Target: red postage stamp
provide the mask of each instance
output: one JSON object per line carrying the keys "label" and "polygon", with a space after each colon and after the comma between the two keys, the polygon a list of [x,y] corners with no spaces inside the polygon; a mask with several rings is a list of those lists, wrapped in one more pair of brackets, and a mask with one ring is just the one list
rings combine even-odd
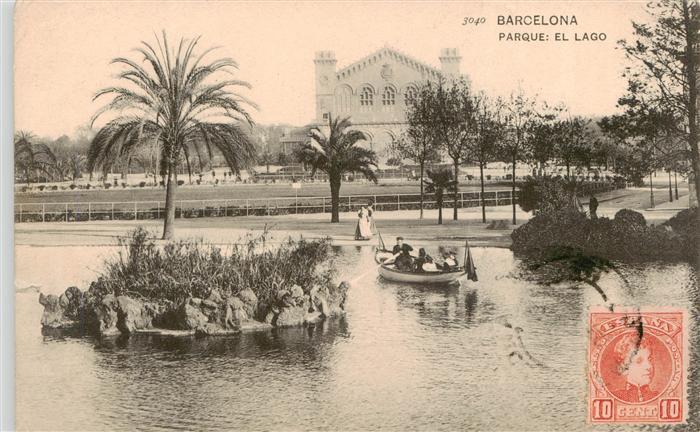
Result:
{"label": "red postage stamp", "polygon": [[593,423],[681,423],[685,421],[687,411],[686,396],[687,333],[685,312],[680,310],[653,309],[629,310],[611,312],[606,309],[591,309],[589,319],[590,328],[588,357],[589,379],[588,420]]}

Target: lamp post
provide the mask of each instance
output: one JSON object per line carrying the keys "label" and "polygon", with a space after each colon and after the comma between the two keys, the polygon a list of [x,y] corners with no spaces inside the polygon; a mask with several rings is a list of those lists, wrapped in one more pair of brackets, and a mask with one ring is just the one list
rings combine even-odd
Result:
{"label": "lamp post", "polygon": [[673,196],[672,183],[671,172],[669,168],[668,173],[668,181],[669,197],[669,201],[672,202],[673,202]]}
{"label": "lamp post", "polygon": [[652,170],[649,175],[650,177],[650,207],[653,208],[655,207],[654,199],[653,182],[653,178],[652,180],[653,174],[653,170]]}
{"label": "lamp post", "polygon": [[674,174],[675,192],[675,197],[677,201],[679,198],[678,188],[677,177],[677,171],[674,170]]}

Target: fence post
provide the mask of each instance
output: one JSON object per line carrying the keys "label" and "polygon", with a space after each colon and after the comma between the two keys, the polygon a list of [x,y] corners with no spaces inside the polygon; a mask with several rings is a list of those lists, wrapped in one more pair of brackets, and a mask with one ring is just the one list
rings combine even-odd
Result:
{"label": "fence post", "polygon": [[114,221],[114,202],[112,202],[111,205],[111,218],[110,220]]}
{"label": "fence post", "polygon": [[377,202],[377,197],[375,194],[373,197],[373,202],[376,210],[379,210]]}
{"label": "fence post", "polygon": [[326,196],[322,197],[322,213],[324,213],[325,215],[326,209],[326,202],[325,197]]}
{"label": "fence post", "polygon": [[137,203],[135,200],[134,205],[134,213],[135,217],[134,220],[138,220],[138,216]]}
{"label": "fence post", "polygon": [[23,212],[23,208],[22,204],[19,204],[19,220],[20,224],[22,222]]}
{"label": "fence post", "polygon": [[249,214],[249,199],[246,199],[246,216],[250,215]]}
{"label": "fence post", "polygon": [[400,194],[397,194],[397,210],[400,210]]}
{"label": "fence post", "polygon": [[66,202],[65,207],[65,221],[68,222],[68,205]]}
{"label": "fence post", "polygon": [[157,204],[157,219],[160,219],[160,203],[159,201],[155,204]]}
{"label": "fence post", "polygon": [[495,206],[499,206],[498,193],[497,189],[495,192]]}
{"label": "fence post", "polygon": [[42,222],[45,222],[45,204],[42,203]]}
{"label": "fence post", "polygon": [[91,204],[92,203],[88,202],[88,221],[92,220],[91,219]]}

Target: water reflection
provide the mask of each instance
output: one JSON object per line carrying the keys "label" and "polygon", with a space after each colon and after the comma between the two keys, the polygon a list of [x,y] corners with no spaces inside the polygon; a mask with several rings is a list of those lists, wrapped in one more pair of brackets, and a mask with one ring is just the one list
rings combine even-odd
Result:
{"label": "water reflection", "polygon": [[[42,335],[38,325],[41,312],[34,293],[17,294],[17,369],[17,417],[19,429],[161,430],[224,430],[373,429],[406,430],[640,430],[636,427],[592,427],[586,424],[587,307],[601,303],[600,297],[591,287],[544,286],[517,279],[512,274],[517,262],[506,249],[474,249],[474,257],[479,267],[480,283],[467,282],[455,287],[406,286],[378,279],[371,247],[337,248],[341,279],[354,280],[346,306],[347,317],[312,328],[294,328],[204,339],[151,336],[101,338],[72,338],[52,332]],[[680,264],[626,269],[631,283],[627,285],[611,274],[600,280],[613,303],[631,305],[668,305],[688,308],[693,323],[698,323],[700,299],[695,269]],[[699,430],[700,331],[691,331],[690,424],[676,430]],[[18,249],[18,263],[37,252]],[[96,266],[86,254],[80,266]],[[71,281],[58,279],[57,286],[69,286]],[[66,249],[65,254],[81,253]]]}

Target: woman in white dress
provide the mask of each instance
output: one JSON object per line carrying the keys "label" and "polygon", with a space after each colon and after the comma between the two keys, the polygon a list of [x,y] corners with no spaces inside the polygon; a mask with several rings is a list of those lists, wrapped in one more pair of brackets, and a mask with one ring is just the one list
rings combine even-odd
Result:
{"label": "woman in white dress", "polygon": [[372,235],[371,228],[371,218],[370,211],[366,206],[362,206],[361,210],[358,213],[358,220],[355,235],[355,240],[367,240],[371,239]]}

